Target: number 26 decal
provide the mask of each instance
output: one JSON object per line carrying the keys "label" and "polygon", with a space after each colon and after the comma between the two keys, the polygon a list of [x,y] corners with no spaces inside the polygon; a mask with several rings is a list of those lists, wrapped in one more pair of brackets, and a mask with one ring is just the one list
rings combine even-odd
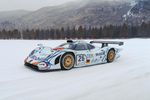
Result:
{"label": "number 26 decal", "polygon": [[84,55],[79,55],[78,58],[79,56],[78,62],[86,61],[85,60],[85,59]]}

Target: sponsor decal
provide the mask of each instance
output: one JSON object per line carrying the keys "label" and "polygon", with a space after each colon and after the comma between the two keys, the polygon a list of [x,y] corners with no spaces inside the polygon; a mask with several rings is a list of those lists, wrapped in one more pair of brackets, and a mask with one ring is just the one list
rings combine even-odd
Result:
{"label": "sponsor decal", "polygon": [[82,62],[85,61],[86,57],[85,59],[85,55],[79,55],[78,58],[78,62]]}
{"label": "sponsor decal", "polygon": [[97,56],[105,55],[105,51],[103,51],[99,53],[96,53],[96,57]]}
{"label": "sponsor decal", "polygon": [[43,68],[47,68],[48,66],[49,65],[45,62],[42,62],[38,64],[39,66]]}
{"label": "sponsor decal", "polygon": [[31,64],[35,65],[35,66],[39,64],[39,62],[34,62]]}
{"label": "sponsor decal", "polygon": [[82,54],[81,55],[77,55],[77,65],[82,65],[86,63],[86,55]]}
{"label": "sponsor decal", "polygon": [[86,54],[87,58],[93,58],[94,56],[94,54],[87,54],[87,56]]}
{"label": "sponsor decal", "polygon": [[86,62],[86,64],[90,64],[90,59],[87,59]]}
{"label": "sponsor decal", "polygon": [[95,63],[96,63],[101,60],[95,59],[94,59],[90,62]]}
{"label": "sponsor decal", "polygon": [[58,48],[54,48],[53,50],[56,50],[60,51],[66,49],[62,47],[56,47]]}

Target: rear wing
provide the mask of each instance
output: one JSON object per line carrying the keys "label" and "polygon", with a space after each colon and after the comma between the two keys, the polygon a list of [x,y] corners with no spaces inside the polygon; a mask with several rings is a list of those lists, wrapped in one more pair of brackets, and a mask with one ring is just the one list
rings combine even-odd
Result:
{"label": "rear wing", "polygon": [[90,41],[91,45],[93,43],[101,43],[102,45],[102,47],[108,46],[108,44],[115,44],[120,46],[124,45],[124,42],[114,41]]}

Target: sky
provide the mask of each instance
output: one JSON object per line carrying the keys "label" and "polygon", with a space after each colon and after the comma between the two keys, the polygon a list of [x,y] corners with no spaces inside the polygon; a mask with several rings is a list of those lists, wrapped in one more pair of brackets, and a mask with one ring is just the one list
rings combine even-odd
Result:
{"label": "sky", "polygon": [[72,1],[76,1],[74,0],[0,0],[0,11],[5,11],[16,10],[20,9],[29,10],[36,10],[43,7],[48,6],[60,5],[61,4]]}

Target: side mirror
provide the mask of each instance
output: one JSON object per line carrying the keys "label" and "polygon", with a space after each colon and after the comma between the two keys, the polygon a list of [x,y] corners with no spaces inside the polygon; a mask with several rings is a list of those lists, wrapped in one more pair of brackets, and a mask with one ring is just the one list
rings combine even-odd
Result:
{"label": "side mirror", "polygon": [[43,44],[39,44],[36,46],[43,47]]}

